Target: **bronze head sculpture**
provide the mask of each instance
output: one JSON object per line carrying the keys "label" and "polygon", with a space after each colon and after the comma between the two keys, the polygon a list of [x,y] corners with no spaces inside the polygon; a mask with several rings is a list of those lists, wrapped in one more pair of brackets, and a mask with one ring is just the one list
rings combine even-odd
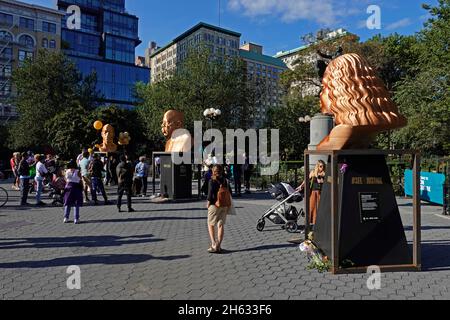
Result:
{"label": "bronze head sculpture", "polygon": [[358,54],[345,54],[331,61],[326,70],[323,80],[323,90],[321,94],[321,103],[322,113],[334,115],[336,126],[329,135],[318,145],[318,150],[331,150],[367,148],[378,133],[406,126],[407,122],[406,118],[400,114],[397,107],[391,99],[388,91],[381,79],[377,77],[375,73],[366,60]]}
{"label": "bronze head sculpture", "polygon": [[115,131],[113,127],[108,124],[103,127],[101,135],[102,135],[103,142],[100,146],[99,151],[102,152],[108,153],[117,151],[117,146],[114,142]]}
{"label": "bronze head sculpture", "polygon": [[170,110],[165,113],[161,126],[163,134],[167,140],[165,148],[165,152],[190,152],[192,144],[192,139],[190,135],[184,131],[176,131],[184,128],[184,115],[182,112],[174,110]]}

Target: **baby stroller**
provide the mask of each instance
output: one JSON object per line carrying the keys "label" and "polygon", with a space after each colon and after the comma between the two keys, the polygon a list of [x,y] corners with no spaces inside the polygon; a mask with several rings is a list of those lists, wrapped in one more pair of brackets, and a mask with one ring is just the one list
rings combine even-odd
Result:
{"label": "baby stroller", "polygon": [[290,233],[295,233],[299,228],[298,220],[300,216],[305,218],[305,213],[302,208],[299,213],[296,207],[290,204],[295,202],[298,203],[303,201],[303,194],[293,189],[291,185],[284,183],[279,183],[270,187],[268,191],[272,196],[274,198],[279,201],[266,211],[257,224],[257,230],[261,232],[265,229],[265,220],[267,219],[276,225],[282,225],[283,229]]}
{"label": "baby stroller", "polygon": [[64,196],[65,182],[64,178],[60,177],[56,177],[52,182],[50,182],[48,186],[50,190],[49,197],[53,200],[52,203],[53,206],[60,206],[64,205]]}

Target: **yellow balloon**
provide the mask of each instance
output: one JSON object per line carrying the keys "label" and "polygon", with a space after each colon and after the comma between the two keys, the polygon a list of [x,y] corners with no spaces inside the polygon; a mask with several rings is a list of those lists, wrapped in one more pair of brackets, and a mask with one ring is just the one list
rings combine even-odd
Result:
{"label": "yellow balloon", "polygon": [[103,123],[100,121],[98,120],[94,122],[94,128],[97,130],[101,130],[103,127]]}
{"label": "yellow balloon", "polygon": [[92,153],[93,151],[92,147],[91,149],[90,147],[88,150],[89,153]]}

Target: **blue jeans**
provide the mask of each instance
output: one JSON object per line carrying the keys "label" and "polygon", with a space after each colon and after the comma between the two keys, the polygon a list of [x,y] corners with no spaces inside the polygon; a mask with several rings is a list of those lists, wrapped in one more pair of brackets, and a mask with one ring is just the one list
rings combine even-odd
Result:
{"label": "blue jeans", "polygon": [[35,180],[37,184],[36,197],[36,203],[39,204],[41,203],[41,197],[43,189],[43,178],[41,177],[36,177]]}
{"label": "blue jeans", "polygon": [[107,202],[107,196],[105,191],[104,186],[102,179],[103,178],[93,177],[91,178],[92,188],[92,197],[95,203],[96,201],[97,203],[97,190],[99,190],[101,192],[105,202]]}
{"label": "blue jeans", "polygon": [[[69,219],[71,210],[71,207],[67,206],[65,207],[64,208],[64,217],[65,219]],[[75,210],[75,220],[79,220],[80,216],[80,207],[76,206],[74,212]]]}

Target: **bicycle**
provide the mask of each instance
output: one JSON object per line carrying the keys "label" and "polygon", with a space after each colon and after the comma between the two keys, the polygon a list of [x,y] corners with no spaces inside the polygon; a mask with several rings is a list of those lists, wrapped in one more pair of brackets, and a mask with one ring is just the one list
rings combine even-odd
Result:
{"label": "bicycle", "polygon": [[0,208],[4,206],[8,202],[8,198],[9,196],[7,190],[2,187],[0,187]]}

